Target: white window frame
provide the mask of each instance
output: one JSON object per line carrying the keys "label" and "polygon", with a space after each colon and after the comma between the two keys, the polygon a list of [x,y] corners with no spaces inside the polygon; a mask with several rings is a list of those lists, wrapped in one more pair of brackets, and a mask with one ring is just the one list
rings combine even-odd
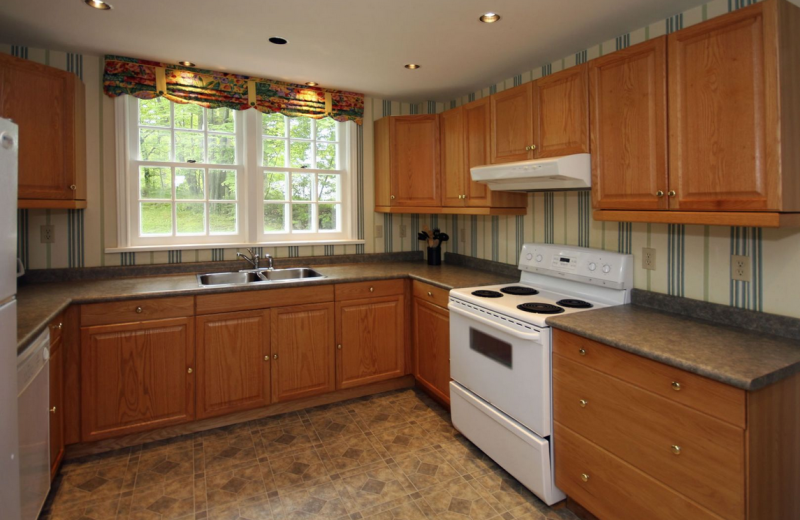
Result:
{"label": "white window frame", "polygon": [[[115,101],[117,208],[117,246],[105,249],[107,253],[185,249],[193,249],[322,245],[364,244],[364,239],[357,239],[355,161],[357,150],[355,122],[338,123],[340,170],[326,170],[307,168],[277,168],[261,166],[263,143],[261,113],[255,110],[237,111],[236,123],[237,165],[166,162],[158,164],[169,167],[228,169],[237,171],[237,234],[219,235],[139,236],[139,165],[144,161],[138,161],[138,99],[132,96],[120,96]],[[333,232],[270,234],[263,231],[264,171],[311,173],[336,173],[341,175],[341,226],[339,232]],[[173,198],[175,186],[173,181]]]}

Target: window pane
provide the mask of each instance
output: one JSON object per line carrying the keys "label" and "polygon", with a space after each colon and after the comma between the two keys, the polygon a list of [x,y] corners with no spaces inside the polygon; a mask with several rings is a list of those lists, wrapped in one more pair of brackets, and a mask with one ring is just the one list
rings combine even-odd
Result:
{"label": "window pane", "polygon": [[332,143],[317,143],[316,146],[317,147],[316,168],[321,169],[327,169],[332,170],[337,169],[337,161],[336,159],[337,145]]}
{"label": "window pane", "polygon": [[172,207],[171,203],[140,203],[140,227],[142,235],[168,235],[172,233]]}
{"label": "window pane", "polygon": [[318,229],[321,231],[338,231],[340,204],[319,204]]}
{"label": "window pane", "polygon": [[140,198],[145,199],[172,199],[172,177],[170,168],[146,166],[140,166],[139,182],[140,184]]}
{"label": "window pane", "polygon": [[210,109],[206,110],[206,115],[208,119],[208,131],[225,132],[231,133],[235,132],[235,111],[228,108],[219,108],[215,109]]}
{"label": "window pane", "polygon": [[236,209],[237,205],[233,203],[211,203],[209,208],[210,224],[210,230],[211,234],[227,234],[236,233],[237,227]]}
{"label": "window pane", "polygon": [[204,169],[176,168],[175,176],[176,194],[176,199],[205,199],[204,184]]}
{"label": "window pane", "polygon": [[175,135],[176,142],[175,149],[175,162],[186,162],[191,161],[200,162],[204,162],[204,137],[202,133],[190,132],[176,132]]}
{"label": "window pane", "polygon": [[262,114],[262,127],[263,135],[279,137],[285,137],[285,116],[279,113],[272,113],[268,114]]}
{"label": "window pane", "polygon": [[337,141],[337,123],[332,119],[327,117],[316,121],[316,130],[317,132],[316,139],[323,141]]}
{"label": "window pane", "polygon": [[175,124],[175,128],[199,130],[203,129],[204,108],[198,105],[192,104],[181,104],[175,103],[174,110]]}
{"label": "window pane", "polygon": [[292,200],[299,201],[311,201],[312,199],[313,180],[314,174],[298,173],[291,174],[292,189],[291,187]]}
{"label": "window pane", "polygon": [[285,140],[265,139],[263,141],[263,166],[280,167],[285,167]]}
{"label": "window pane", "polygon": [[177,234],[201,234],[205,233],[205,203],[178,203],[176,212]]}
{"label": "window pane", "polygon": [[292,204],[292,230],[299,231],[311,231],[312,219],[312,204]]}
{"label": "window pane", "polygon": [[237,196],[236,189],[236,170],[221,170],[213,169],[209,170],[208,183],[208,194],[209,200],[236,200]]}
{"label": "window pane", "polygon": [[311,167],[312,155],[312,142],[304,142],[292,142],[290,146],[290,166],[296,168]]}
{"label": "window pane", "polygon": [[171,154],[171,130],[157,130],[144,128],[140,128],[140,159],[147,161],[169,161]]}
{"label": "window pane", "polygon": [[162,97],[150,100],[139,100],[139,125],[171,127],[170,103],[167,99]]}
{"label": "window pane", "polygon": [[318,194],[317,200],[322,201],[340,201],[340,186],[339,188],[340,180],[340,175],[328,174],[319,174],[318,177],[317,196]]}
{"label": "window pane", "polygon": [[210,134],[208,137],[208,163],[213,164],[235,164],[236,160],[235,147],[235,136],[229,135],[216,135]]}
{"label": "window pane", "polygon": [[269,172],[265,172],[264,183],[264,200],[281,200],[279,201],[287,200],[286,180],[287,174],[285,173]]}
{"label": "window pane", "polygon": [[285,227],[286,204],[265,204],[264,209],[264,233],[275,232],[285,232]]}
{"label": "window pane", "polygon": [[294,138],[311,139],[311,135],[312,119],[305,117],[295,117],[293,118],[288,118],[290,125],[290,137]]}

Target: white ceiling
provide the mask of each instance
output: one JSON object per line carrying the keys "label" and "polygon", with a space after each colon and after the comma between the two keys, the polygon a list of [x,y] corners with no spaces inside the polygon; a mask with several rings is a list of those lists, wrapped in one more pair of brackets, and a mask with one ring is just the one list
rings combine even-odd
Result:
{"label": "white ceiling", "polygon": [[[437,100],[446,101],[662,19],[703,3],[701,0],[282,0],[109,0],[115,9],[101,12],[86,6],[82,0],[7,0],[0,8],[0,39],[5,43],[97,54],[113,54],[170,62],[189,60],[201,67],[300,83],[312,80],[323,86],[352,90],[383,98],[407,101]],[[502,21],[492,24],[479,23],[477,17],[488,10],[502,14]],[[266,42],[271,35],[287,38],[290,44],[280,47]],[[422,64],[421,70],[409,71],[402,66],[410,62]]]}

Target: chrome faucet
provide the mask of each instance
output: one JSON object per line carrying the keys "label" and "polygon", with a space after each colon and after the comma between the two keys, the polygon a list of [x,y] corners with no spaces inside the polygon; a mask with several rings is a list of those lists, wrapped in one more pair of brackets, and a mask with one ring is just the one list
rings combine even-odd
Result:
{"label": "chrome faucet", "polygon": [[[238,252],[236,254],[237,258],[241,258],[245,260],[251,264],[254,269],[259,269],[260,256],[252,251],[253,250],[247,247],[247,251],[250,253],[251,257],[249,257],[245,254]],[[272,264],[271,257],[270,258],[270,268]]]}
{"label": "chrome faucet", "polygon": [[273,264],[273,257],[268,253],[264,253],[264,257],[268,262],[268,268],[269,270],[273,270],[274,269]]}

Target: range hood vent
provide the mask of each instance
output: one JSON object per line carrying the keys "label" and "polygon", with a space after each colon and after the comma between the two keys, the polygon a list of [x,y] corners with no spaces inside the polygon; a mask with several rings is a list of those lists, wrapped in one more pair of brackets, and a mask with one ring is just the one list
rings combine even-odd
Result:
{"label": "range hood vent", "polygon": [[564,156],[501,164],[474,167],[470,170],[473,181],[484,183],[492,190],[501,191],[517,191],[528,192],[535,191],[572,190],[589,189],[591,185],[591,169],[590,154],[584,153]]}

